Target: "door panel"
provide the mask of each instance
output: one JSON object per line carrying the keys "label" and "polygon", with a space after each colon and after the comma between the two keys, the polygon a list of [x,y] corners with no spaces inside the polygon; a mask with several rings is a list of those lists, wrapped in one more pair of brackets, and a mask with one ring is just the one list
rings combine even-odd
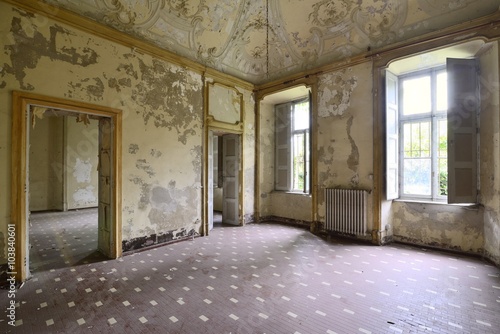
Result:
{"label": "door panel", "polygon": [[112,221],[112,198],[110,195],[112,192],[112,162],[113,164],[112,158],[113,154],[112,149],[112,126],[111,119],[103,117],[99,119],[99,178],[98,231],[98,250],[106,256],[113,258],[115,257],[112,245],[113,236]]}
{"label": "door panel", "polygon": [[208,138],[208,177],[207,175],[208,181],[208,187],[207,196],[208,194],[207,202],[208,218],[207,216],[208,222],[208,229],[209,231],[213,229],[213,222],[214,218],[213,214],[214,206],[213,200],[214,200],[214,145],[214,136],[213,131],[209,131]]}
{"label": "door panel", "polygon": [[239,161],[240,157],[239,140],[239,135],[223,135],[223,158],[224,162],[223,171],[224,169],[223,178],[223,211],[222,218],[224,223],[235,225],[240,225],[239,208]]}

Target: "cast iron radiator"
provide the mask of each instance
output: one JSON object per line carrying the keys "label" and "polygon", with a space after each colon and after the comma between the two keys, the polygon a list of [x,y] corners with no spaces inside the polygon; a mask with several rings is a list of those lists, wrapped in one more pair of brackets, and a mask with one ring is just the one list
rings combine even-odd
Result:
{"label": "cast iron radiator", "polygon": [[325,229],[328,231],[359,235],[365,235],[367,230],[367,190],[337,189],[327,188],[325,191],[326,215],[326,224]]}

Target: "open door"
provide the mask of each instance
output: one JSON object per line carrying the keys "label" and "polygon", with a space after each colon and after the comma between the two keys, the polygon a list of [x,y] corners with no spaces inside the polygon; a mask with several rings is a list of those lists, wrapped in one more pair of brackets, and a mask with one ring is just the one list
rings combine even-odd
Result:
{"label": "open door", "polygon": [[112,214],[112,188],[113,172],[112,168],[113,164],[112,158],[113,156],[112,147],[112,122],[110,118],[104,117],[99,118],[99,167],[98,174],[99,180],[98,227],[98,250],[104,255],[110,258],[115,258],[114,250],[115,248],[112,242],[113,238],[112,233],[113,233],[112,224],[113,219]]}
{"label": "open door", "polygon": [[208,231],[212,230],[214,225],[214,212],[213,214],[214,206],[214,135],[213,131],[209,131],[208,140],[208,190],[207,194],[208,196],[207,200],[208,220]]}
{"label": "open door", "polygon": [[240,157],[239,140],[239,135],[227,134],[222,137],[223,139],[223,206],[222,219],[223,223],[235,225],[240,225],[239,208],[239,161]]}

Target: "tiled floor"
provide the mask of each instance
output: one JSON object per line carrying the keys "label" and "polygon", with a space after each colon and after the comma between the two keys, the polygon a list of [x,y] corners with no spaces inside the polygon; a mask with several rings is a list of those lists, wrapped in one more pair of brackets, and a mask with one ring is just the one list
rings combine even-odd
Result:
{"label": "tiled floor", "polygon": [[[217,226],[210,236],[177,243],[129,255],[117,260],[89,263],[79,260],[77,266],[35,271],[34,277],[17,292],[16,327],[8,327],[6,317],[0,318],[0,331],[18,333],[311,333],[500,333],[500,269],[476,258],[396,244],[382,247],[341,240],[326,241],[302,229],[274,224],[253,224],[243,227]],[[3,311],[7,306],[6,290],[1,290],[0,306]]]}
{"label": "tiled floor", "polygon": [[102,260],[103,258],[97,251],[97,228],[98,212],[96,208],[63,212],[54,212],[32,213],[30,220],[30,270],[34,273],[52,269],[65,267]]}

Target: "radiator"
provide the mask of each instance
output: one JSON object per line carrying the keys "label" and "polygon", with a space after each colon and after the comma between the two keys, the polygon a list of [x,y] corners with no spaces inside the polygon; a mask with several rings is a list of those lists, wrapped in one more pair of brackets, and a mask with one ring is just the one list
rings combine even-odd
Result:
{"label": "radiator", "polygon": [[359,235],[365,235],[367,230],[367,191],[363,190],[341,189],[333,189],[327,188],[325,191],[326,215],[326,222],[325,229],[328,231]]}

